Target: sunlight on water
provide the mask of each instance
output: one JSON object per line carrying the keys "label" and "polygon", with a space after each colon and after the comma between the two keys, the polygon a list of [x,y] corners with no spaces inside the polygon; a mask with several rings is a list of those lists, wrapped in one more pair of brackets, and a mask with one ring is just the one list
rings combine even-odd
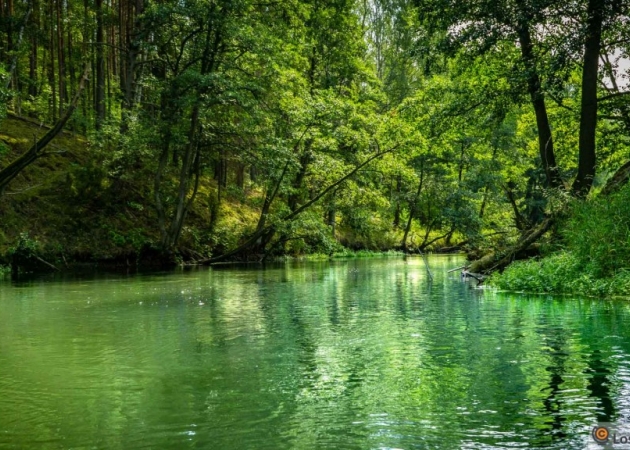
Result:
{"label": "sunlight on water", "polygon": [[630,313],[625,302],[527,296],[478,290],[445,272],[461,263],[461,257],[430,257],[434,281],[429,283],[421,258],[388,258],[263,266],[225,266],[180,273],[0,284],[0,448],[403,448],[583,448],[590,445],[589,430],[598,420],[612,422],[630,414]]}

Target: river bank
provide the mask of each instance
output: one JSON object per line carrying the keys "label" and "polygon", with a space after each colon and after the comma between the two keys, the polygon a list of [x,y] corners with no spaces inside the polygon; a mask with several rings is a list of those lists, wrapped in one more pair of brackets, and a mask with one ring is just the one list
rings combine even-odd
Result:
{"label": "river bank", "polygon": [[[0,197],[0,260],[1,272],[9,272],[15,258],[24,271],[71,270],[84,267],[168,267],[197,261],[226,252],[235,247],[255,230],[260,217],[264,192],[252,182],[233,183],[227,188],[220,186],[218,181],[209,175],[201,177],[196,201],[191,205],[176,248],[166,252],[162,249],[158,214],[154,206],[154,174],[147,168],[136,168],[136,172],[120,173],[104,162],[104,153],[93,150],[97,143],[70,131],[64,131],[57,136],[53,151],[39,159],[18,176]],[[264,258],[295,257],[326,258],[330,256],[390,252],[399,250],[405,233],[402,221],[396,227],[385,213],[377,212],[359,219],[349,218],[337,213],[334,226],[314,221],[326,212],[324,208],[315,207],[310,215],[292,225],[300,239],[292,238],[270,246],[262,252],[255,250],[235,257],[231,260],[258,261]],[[9,114],[0,125],[0,163],[5,164],[18,157],[30,144],[40,127],[30,120]],[[433,241],[424,251],[434,251],[444,247],[451,247],[462,239],[458,232],[439,239],[441,231],[437,230],[426,235],[419,224],[412,223],[407,239],[408,251],[413,252],[423,239]],[[220,205],[215,202],[219,190],[221,197]]]}

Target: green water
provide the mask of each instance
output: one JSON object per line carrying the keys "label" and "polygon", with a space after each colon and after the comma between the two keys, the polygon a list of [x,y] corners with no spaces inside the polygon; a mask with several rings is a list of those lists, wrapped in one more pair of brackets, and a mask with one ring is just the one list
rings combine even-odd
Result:
{"label": "green water", "polygon": [[589,428],[599,421],[620,420],[630,414],[630,310],[626,302],[527,296],[476,290],[445,272],[461,263],[461,257],[431,257],[435,280],[429,282],[421,259],[390,258],[265,266],[230,266],[179,273],[24,282],[20,284],[0,283],[0,448],[168,448],[249,449],[316,448],[504,448],[509,447],[584,448],[590,445]]}

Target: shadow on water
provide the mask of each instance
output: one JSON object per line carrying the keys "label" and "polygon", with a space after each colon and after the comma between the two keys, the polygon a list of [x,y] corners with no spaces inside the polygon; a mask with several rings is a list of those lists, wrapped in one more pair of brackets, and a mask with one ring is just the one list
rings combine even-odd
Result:
{"label": "shadow on water", "polygon": [[[196,267],[187,267],[171,269],[124,267],[112,267],[100,268],[96,266],[87,266],[74,269],[70,271],[44,272],[28,272],[15,274],[10,277],[6,277],[5,282],[17,286],[26,286],[41,283],[51,283],[60,282],[65,283],[100,280],[123,280],[136,277],[149,276],[164,277],[180,273],[189,273],[200,269]],[[0,277],[0,284],[3,280]]]}

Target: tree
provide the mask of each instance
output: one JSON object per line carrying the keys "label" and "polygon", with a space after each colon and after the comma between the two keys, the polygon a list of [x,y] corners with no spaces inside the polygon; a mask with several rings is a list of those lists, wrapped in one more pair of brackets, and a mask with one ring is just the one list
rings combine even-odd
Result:
{"label": "tree", "polygon": [[[449,31],[451,40],[465,52],[473,55],[500,50],[498,43],[505,42],[517,43],[520,49],[524,78],[537,121],[540,158],[547,177],[547,184],[551,187],[561,186],[560,169],[556,161],[553,138],[546,105],[546,91],[552,83],[567,85],[561,78],[570,70],[579,69],[582,73],[581,89],[580,133],[577,174],[572,187],[576,196],[584,196],[589,192],[595,173],[596,162],[595,141],[597,122],[597,93],[599,79],[598,66],[602,45],[602,33],[611,32],[611,39],[606,45],[609,52],[614,52],[618,45],[612,35],[616,18],[628,13],[617,0],[576,2],[572,4],[562,5],[552,2],[535,0],[513,4],[509,2],[463,2],[455,4],[430,0],[418,0],[418,4],[422,17],[435,19],[441,28]],[[549,46],[557,46],[556,57],[545,52]],[[531,31],[542,27],[548,31],[534,35]],[[437,19],[438,10],[444,13]]]}

